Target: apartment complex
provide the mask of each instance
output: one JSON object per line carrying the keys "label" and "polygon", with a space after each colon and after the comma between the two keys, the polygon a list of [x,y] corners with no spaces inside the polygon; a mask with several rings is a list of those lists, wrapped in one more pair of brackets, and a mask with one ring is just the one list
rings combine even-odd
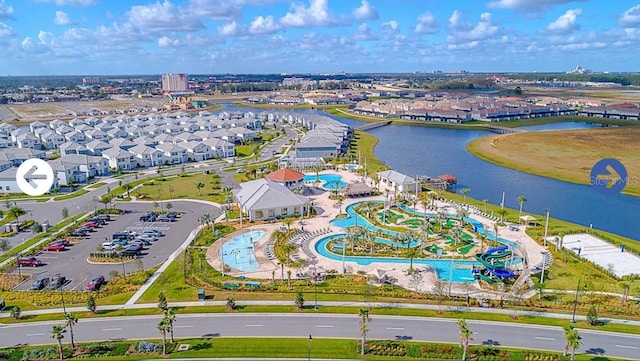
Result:
{"label": "apartment complex", "polygon": [[185,73],[168,73],[162,75],[162,88],[163,92],[167,93],[178,92],[185,92],[189,90],[188,81],[188,75]]}

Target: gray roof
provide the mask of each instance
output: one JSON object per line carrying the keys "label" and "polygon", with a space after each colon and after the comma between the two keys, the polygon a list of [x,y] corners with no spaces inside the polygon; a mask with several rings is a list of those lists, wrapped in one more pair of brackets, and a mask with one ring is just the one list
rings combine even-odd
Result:
{"label": "gray roof", "polygon": [[240,184],[241,189],[235,192],[236,196],[242,208],[248,211],[256,210],[280,208],[294,206],[302,207],[309,201],[306,197],[295,194],[285,186],[264,178]]}
{"label": "gray roof", "polygon": [[377,175],[394,183],[399,184],[412,184],[416,182],[414,178],[408,176],[393,170],[385,170],[387,171],[378,172]]}

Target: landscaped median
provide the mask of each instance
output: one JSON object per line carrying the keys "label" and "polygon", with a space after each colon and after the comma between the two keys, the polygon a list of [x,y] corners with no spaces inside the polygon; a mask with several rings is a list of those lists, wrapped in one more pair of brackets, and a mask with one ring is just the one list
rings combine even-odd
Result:
{"label": "landscaped median", "polygon": [[[401,341],[369,340],[366,344],[365,355],[360,354],[360,341],[349,339],[337,339],[313,337],[287,338],[257,338],[235,337],[231,338],[206,337],[178,339],[173,342],[167,340],[165,350],[166,355],[162,355],[163,347],[163,339],[152,339],[129,341],[111,341],[84,343],[78,345],[75,353],[66,345],[63,352],[65,359],[102,360],[127,360],[173,358],[190,359],[210,358],[281,359],[291,358],[302,359],[351,359],[376,360],[460,360],[463,352],[462,347],[456,343],[436,343]],[[569,357],[556,352],[498,347],[490,346],[470,346],[467,352],[468,360],[483,361],[568,361]],[[20,348],[10,348],[0,351],[0,357],[9,360],[53,359],[57,357],[56,345],[49,346],[32,346]],[[587,354],[580,354],[575,357],[576,361],[613,361],[621,359]]]}

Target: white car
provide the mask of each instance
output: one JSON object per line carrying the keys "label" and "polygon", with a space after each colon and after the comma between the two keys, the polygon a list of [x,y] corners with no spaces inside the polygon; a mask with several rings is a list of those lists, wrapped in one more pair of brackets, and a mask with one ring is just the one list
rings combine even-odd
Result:
{"label": "white car", "polygon": [[105,251],[113,251],[117,250],[121,248],[121,246],[119,243],[113,242],[104,242],[102,245],[102,249]]}
{"label": "white car", "polygon": [[157,240],[158,239],[156,236],[149,234],[141,234],[137,236],[136,235],[136,239],[147,240],[145,241],[153,242]]}
{"label": "white car", "polygon": [[149,229],[142,231],[142,235],[149,235],[153,236],[158,237],[164,236],[164,234],[160,231],[156,229]]}

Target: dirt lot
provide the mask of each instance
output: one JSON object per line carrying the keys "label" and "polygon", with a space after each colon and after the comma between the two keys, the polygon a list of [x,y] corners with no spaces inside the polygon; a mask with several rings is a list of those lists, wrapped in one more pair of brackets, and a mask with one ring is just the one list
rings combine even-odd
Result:
{"label": "dirt lot", "polygon": [[602,158],[616,158],[624,164],[628,172],[629,180],[624,191],[631,194],[640,195],[640,161],[637,152],[640,147],[640,129],[635,128],[610,128],[562,131],[556,131],[521,133],[493,136],[478,139],[468,144],[467,148],[473,154],[483,159],[511,168],[534,174],[582,184],[589,184],[590,171],[594,164]]}

